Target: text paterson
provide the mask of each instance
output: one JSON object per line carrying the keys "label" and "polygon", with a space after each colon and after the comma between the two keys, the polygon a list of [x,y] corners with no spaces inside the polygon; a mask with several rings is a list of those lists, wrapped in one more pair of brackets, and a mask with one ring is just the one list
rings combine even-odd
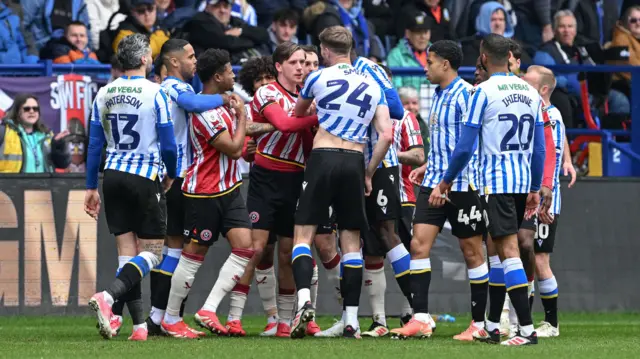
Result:
{"label": "text paterson", "polygon": [[502,99],[502,101],[505,107],[507,107],[511,104],[517,102],[524,103],[528,106],[531,107],[532,100],[527,96],[522,94],[512,94]]}
{"label": "text paterson", "polygon": [[106,104],[107,109],[110,109],[113,105],[120,104],[127,104],[136,107],[137,110],[141,107],[142,103],[139,99],[133,96],[127,95],[117,95],[107,101],[106,102],[105,106]]}

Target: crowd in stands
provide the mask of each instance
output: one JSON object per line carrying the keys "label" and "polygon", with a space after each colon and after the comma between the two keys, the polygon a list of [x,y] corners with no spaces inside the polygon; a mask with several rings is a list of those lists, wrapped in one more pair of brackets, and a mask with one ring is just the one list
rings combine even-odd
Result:
{"label": "crowd in stands", "polygon": [[[288,0],[0,0],[0,57],[0,64],[29,64],[48,59],[56,63],[92,64],[111,63],[119,41],[129,34],[142,33],[149,36],[154,58],[168,38],[184,38],[192,44],[197,55],[209,48],[221,48],[229,51],[234,65],[241,65],[250,58],[269,55],[278,44],[286,41],[317,45],[319,32],[330,26],[341,25],[351,29],[358,55],[364,56],[393,68],[424,68],[427,60],[427,50],[431,43],[443,39],[451,39],[459,42],[464,54],[464,66],[475,67],[482,38],[493,32],[512,39],[521,46],[517,51],[522,64],[554,65],[559,64],[595,65],[599,64],[640,65],[640,0]],[[630,114],[630,73],[596,74],[589,73],[586,77],[589,83],[588,100],[597,115],[619,116],[622,123]],[[568,127],[580,127],[581,101],[585,95],[580,87],[584,74],[557,74],[558,84],[551,101],[559,108]],[[394,76],[395,87],[402,88],[407,100],[419,103],[418,97],[422,88],[429,84],[426,76]],[[118,71],[115,65],[111,76]]]}

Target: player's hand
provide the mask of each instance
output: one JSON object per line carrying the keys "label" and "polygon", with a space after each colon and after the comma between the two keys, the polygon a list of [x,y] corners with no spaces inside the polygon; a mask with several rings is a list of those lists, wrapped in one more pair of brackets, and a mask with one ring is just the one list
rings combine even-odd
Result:
{"label": "player's hand", "polygon": [[85,194],[84,207],[85,212],[97,221],[100,210],[101,204],[100,194],[97,189],[87,189]]}
{"label": "player's hand", "polygon": [[540,194],[537,192],[533,192],[528,194],[527,200],[526,202],[525,219],[529,220],[530,219],[537,213],[540,206]]}
{"label": "player's hand", "polygon": [[553,198],[553,191],[550,189],[544,186],[542,186],[539,192],[539,194],[541,198],[540,208],[539,212],[548,212],[552,202]]}
{"label": "player's hand", "polygon": [[411,171],[410,175],[409,176],[409,180],[414,184],[419,186],[422,184],[426,170],[427,163],[426,165],[426,163],[421,166]]}
{"label": "player's hand", "polygon": [[221,96],[223,100],[223,105],[229,105],[232,98],[231,96],[225,93],[224,92]]}
{"label": "player's hand", "polygon": [[161,185],[162,183],[163,192],[166,193],[170,190],[174,179],[170,178],[167,176],[166,175],[163,179]]}
{"label": "player's hand", "polygon": [[569,161],[565,161],[562,166],[563,170],[564,176],[570,175],[571,179],[568,188],[570,188],[575,184],[577,175],[575,169],[576,168],[572,165],[574,164]]}
{"label": "player's hand", "polygon": [[315,101],[313,101],[307,110],[306,115],[307,116],[311,116],[316,114],[316,111],[317,107]]}
{"label": "player's hand", "polygon": [[237,37],[241,36],[242,32],[242,28],[231,28],[225,32],[225,35]]}
{"label": "player's hand", "polygon": [[371,194],[372,190],[372,179],[370,176],[366,175],[365,178],[365,196],[369,196]]}
{"label": "player's hand", "polygon": [[542,32],[542,42],[545,43],[553,39],[554,35],[553,30],[551,24],[544,26]]}
{"label": "player's hand", "polygon": [[442,192],[442,188],[447,188],[447,185],[443,183],[445,182],[440,182],[440,184],[434,188],[430,195],[429,200],[429,202],[430,206],[435,207],[443,207],[446,202],[446,191]]}
{"label": "player's hand", "polygon": [[254,139],[252,138],[247,141],[246,152],[247,155],[253,155],[256,153],[257,145]]}
{"label": "player's hand", "polygon": [[554,219],[554,216],[550,211],[542,212],[543,211],[539,212],[538,217],[541,223],[546,224],[550,224],[552,223]]}

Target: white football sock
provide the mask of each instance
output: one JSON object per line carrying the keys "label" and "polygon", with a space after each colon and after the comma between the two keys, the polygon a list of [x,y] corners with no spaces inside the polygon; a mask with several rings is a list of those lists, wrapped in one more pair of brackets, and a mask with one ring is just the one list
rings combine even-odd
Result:
{"label": "white football sock", "polygon": [[346,317],[345,326],[351,325],[356,331],[359,328],[358,313],[358,307],[356,306],[347,306],[346,309]]}
{"label": "white football sock", "polygon": [[372,310],[372,317],[374,321],[386,326],[385,306],[386,278],[384,271],[384,264],[382,267],[374,269],[365,268],[363,275],[363,282],[369,296],[369,299]]}
{"label": "white football sock", "polygon": [[241,320],[246,301],[248,296],[249,286],[240,284],[237,284],[231,292],[230,299],[230,307],[228,317],[228,321]]}
{"label": "white football sock", "polygon": [[157,325],[160,325],[163,318],[164,318],[165,310],[162,310],[152,306],[149,316],[153,323]]}
{"label": "white football sock", "polygon": [[318,267],[314,260],[314,265],[313,270],[310,287],[310,294],[311,302],[314,308],[316,307],[317,296],[318,290]]}
{"label": "white football sock", "polygon": [[148,323],[144,322],[141,324],[133,325],[133,332],[134,332],[140,328],[142,328],[146,330],[149,328],[147,328],[147,324]]}
{"label": "white football sock", "polygon": [[232,291],[236,284],[237,279],[241,278],[252,254],[248,254],[249,251],[238,251],[234,249],[221,268],[219,275],[211,291],[202,308],[204,310],[212,312],[216,312],[220,303],[226,295]]}
{"label": "white football sock", "polygon": [[180,321],[180,309],[183,301],[188,295],[196,274],[204,259],[204,256],[195,255],[183,253],[173,274],[171,283],[171,287],[167,304],[167,308],[165,313],[164,320],[169,324],[174,324]]}
{"label": "white football sock", "polygon": [[111,306],[113,306],[114,300],[112,296],[106,291],[101,292],[103,293],[105,301]]}
{"label": "white football sock", "polygon": [[256,268],[255,276],[257,287],[263,306],[266,316],[277,316],[276,291],[276,279],[274,267],[272,266],[266,269],[260,269]]}
{"label": "white football sock", "polygon": [[[294,308],[296,301],[296,297],[295,290],[280,289],[277,296],[277,305],[279,321],[280,323],[284,323],[290,326],[292,319],[294,315]],[[309,291],[307,288],[307,294]]]}
{"label": "white football sock", "polygon": [[340,288],[340,264],[341,258],[338,252],[335,257],[329,262],[323,264],[326,270],[327,278],[332,289],[332,292],[336,294],[338,300],[341,301]]}
{"label": "white football sock", "polygon": [[305,288],[298,290],[297,294],[298,300],[297,306],[297,310],[300,310],[305,304],[305,303],[310,301],[310,289],[306,288]]}

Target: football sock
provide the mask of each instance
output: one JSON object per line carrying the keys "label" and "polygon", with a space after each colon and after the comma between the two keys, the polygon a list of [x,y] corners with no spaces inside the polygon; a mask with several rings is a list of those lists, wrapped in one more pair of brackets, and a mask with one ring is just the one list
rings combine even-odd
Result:
{"label": "football sock", "polygon": [[318,286],[318,267],[315,261],[315,260],[312,261],[313,265],[313,268],[311,280],[310,291],[311,302],[314,308],[316,307],[317,300]]}
{"label": "football sock", "polygon": [[341,298],[340,291],[340,282],[341,278],[340,269],[341,257],[339,253],[335,253],[337,254],[328,262],[323,262],[323,265],[326,271],[327,277],[331,287],[334,289],[334,293],[338,296],[338,300],[342,299]]}
{"label": "football sock", "polygon": [[159,263],[159,261],[156,255],[150,252],[144,252],[140,253],[125,264],[119,272],[115,281],[110,285],[106,291],[114,300],[119,298],[129,291],[145,277],[150,271],[155,266]]}
{"label": "football sock", "polygon": [[296,310],[300,310],[305,303],[311,300],[310,295],[310,286],[313,269],[312,256],[309,245],[305,244],[299,244],[294,246],[292,253],[292,268],[295,282],[298,293],[298,305]]}
{"label": "football sock", "polygon": [[142,287],[139,281],[130,291],[131,294],[129,299],[131,299],[127,301],[127,307],[131,316],[134,325],[140,325],[145,323],[145,316],[142,298]]}
{"label": "football sock", "polygon": [[521,335],[525,336],[530,336],[533,331],[533,323],[529,306],[528,297],[528,281],[520,258],[507,258],[502,263],[504,271],[504,277],[506,289],[518,317]]}
{"label": "football sock", "polygon": [[506,289],[504,279],[504,271],[498,255],[489,257],[490,268],[489,271],[489,313],[487,317],[487,330],[492,331],[499,328],[502,310],[505,303]]}
{"label": "football sock", "polygon": [[256,268],[255,275],[257,288],[263,305],[264,310],[266,315],[271,316],[277,315],[276,292],[276,280],[274,267],[272,264],[267,267],[261,267],[259,264]]}
{"label": "football sock", "polygon": [[230,299],[230,307],[228,317],[228,321],[241,320],[244,308],[247,298],[250,287],[247,285],[237,283],[234,287],[231,292]]}
{"label": "football sock", "polygon": [[535,296],[535,284],[534,280],[529,280],[528,286],[529,302],[529,306],[531,313],[534,302]]}
{"label": "football sock", "polygon": [[403,317],[407,315],[412,315],[413,311],[411,305],[406,298],[407,297],[403,297],[402,301],[401,316]]}
{"label": "football sock", "polygon": [[518,323],[518,319],[515,308],[513,306],[510,299],[509,300],[509,296],[506,296],[505,302],[507,302],[509,306],[509,321],[511,325],[517,325]]}
{"label": "football sock", "polygon": [[175,324],[181,320],[180,310],[183,302],[189,293],[196,274],[204,261],[204,256],[193,254],[183,252],[172,277],[170,293],[168,299],[164,320],[169,324]]}
{"label": "football sock", "polygon": [[[359,305],[359,300],[361,293],[363,273],[362,266],[363,268],[363,263],[362,254],[359,252],[354,252],[350,253],[343,254],[343,273],[341,283],[341,291],[343,298],[343,304],[346,309],[352,308],[351,313],[353,314],[354,309],[357,317],[357,308]],[[347,318],[347,323],[349,323],[349,318]],[[347,317],[349,316],[349,312],[347,312]]]}
{"label": "football sock", "polygon": [[412,259],[410,262],[410,267],[411,291],[413,294],[412,308],[413,307],[414,314],[425,314],[429,313],[428,301],[431,278],[431,265],[429,257],[422,259]]}
{"label": "football sock", "polygon": [[391,264],[394,271],[396,280],[402,292],[409,302],[412,302],[410,273],[410,267],[411,257],[405,246],[402,243],[387,252],[387,258]]}
{"label": "football sock", "polygon": [[[168,248],[166,244],[162,248],[162,258],[159,264],[153,269],[151,271],[149,275],[150,277],[150,300],[153,306],[153,304],[156,296],[157,286],[156,281],[157,283],[158,274],[156,270],[158,268],[162,266],[164,262],[168,252]],[[151,313],[153,313],[153,308],[152,306]]]}
{"label": "football sock", "polygon": [[345,326],[351,325],[356,331],[359,327],[358,314],[358,306],[346,306],[346,310],[345,311],[346,315],[345,322]]}
{"label": "football sock", "polygon": [[151,288],[155,287],[154,294],[152,294],[152,306],[150,314],[151,319],[156,325],[160,324],[165,312],[171,286],[172,276],[175,271],[181,256],[182,249],[178,248],[169,248],[167,252],[159,266],[151,271],[151,276],[155,276],[155,283],[152,279]]}
{"label": "football sock", "polygon": [[385,273],[384,270],[384,264],[382,261],[381,263],[365,265],[364,274],[363,273],[364,286],[368,294],[370,303],[372,310],[372,317],[374,321],[386,326],[385,303],[386,286],[387,286]]}
{"label": "football sock", "polygon": [[[115,300],[113,305],[112,308],[112,312],[114,315],[122,317],[125,301],[121,299],[122,300]],[[128,256],[118,256],[118,261],[119,265],[117,270],[116,275],[117,276],[124,265],[134,257]]]}
{"label": "football sock", "polygon": [[220,303],[223,299],[236,285],[237,280],[241,278],[248,263],[255,252],[251,249],[232,249],[231,253],[220,270],[219,275],[211,291],[202,308],[203,310],[210,311],[215,313]]}
{"label": "football sock", "polygon": [[[296,289],[291,289],[279,288],[278,292],[277,301],[277,315],[279,319],[279,322],[291,325],[291,321],[295,312],[294,308],[296,301]],[[304,305],[305,301],[301,304]]]}
{"label": "football sock", "polygon": [[470,269],[468,269],[468,273],[470,284],[472,311],[472,318],[475,323],[484,328],[485,313],[486,309],[488,291],[489,273],[487,264],[486,262],[478,267]]}
{"label": "football sock", "polygon": [[558,289],[557,282],[555,276],[539,281],[539,285],[540,295],[543,306],[545,313],[545,321],[549,323],[553,326],[557,328],[558,326],[558,311],[557,307],[558,293]]}

